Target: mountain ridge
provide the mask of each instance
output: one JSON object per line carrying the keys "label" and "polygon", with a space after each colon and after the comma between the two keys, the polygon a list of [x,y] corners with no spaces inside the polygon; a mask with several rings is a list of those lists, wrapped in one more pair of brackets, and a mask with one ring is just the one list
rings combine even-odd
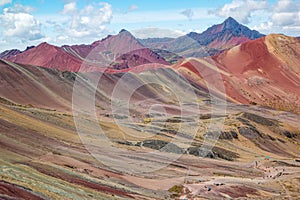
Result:
{"label": "mountain ridge", "polygon": [[[216,55],[227,49],[240,44],[244,42],[258,38],[263,37],[264,35],[241,24],[231,17],[228,17],[223,23],[214,25],[210,27],[202,33],[191,32],[186,35],[176,38],[156,38],[140,39],[136,38],[128,31],[124,29],[120,30],[117,35],[110,35],[100,40],[95,41],[91,44],[71,45],[62,45],[60,48],[72,55],[80,60],[84,60],[88,55],[93,60],[95,60],[95,55],[94,57],[90,54],[95,47],[103,46],[101,51],[111,51],[114,53],[119,55],[123,53],[127,53],[134,50],[148,48],[172,63],[178,61],[178,58],[174,59],[174,53],[179,57],[191,57],[189,56],[202,57]],[[10,57],[14,57],[19,55],[34,47],[30,47],[24,51],[16,50],[8,50],[0,54],[0,59],[7,59],[11,61],[18,60],[17,58],[8,58]],[[106,64],[110,64],[116,56],[108,55],[112,58],[105,62]],[[170,52],[170,55],[167,55],[166,51]],[[158,62],[166,63],[160,60]],[[26,65],[30,63],[22,63]],[[74,67],[76,70],[78,67]]]}
{"label": "mountain ridge", "polygon": [[[249,29],[249,28],[239,23],[234,19],[232,17],[228,17],[223,23],[216,25],[214,25],[203,32],[199,34],[194,32],[187,34],[188,36],[197,41],[202,45],[217,46],[215,45],[211,45],[215,40],[219,41],[223,41],[223,40],[227,41],[228,44],[224,44],[224,48],[230,48],[244,42],[248,39],[248,40],[252,40],[257,39],[261,37],[264,37],[265,35],[258,32],[259,31]],[[235,43],[234,41],[235,41],[234,37],[240,37],[245,40],[241,40],[237,39]]]}
{"label": "mountain ridge", "polygon": [[184,57],[203,57],[216,55],[227,49],[231,48],[238,45],[250,40],[251,40],[266,36],[257,31],[249,29],[249,28],[239,23],[231,17],[229,17],[224,21],[220,24],[213,25],[201,33],[191,32],[183,36],[165,41],[161,39],[148,39],[140,40],[144,45],[152,49],[162,50],[172,52],[170,53],[175,53],[179,56]]}
{"label": "mountain ridge", "polygon": [[118,35],[110,35],[103,39],[96,41],[89,45],[71,45],[73,46],[65,45],[58,47],[44,42],[35,47],[23,52],[17,52],[12,56],[3,57],[5,60],[22,64],[27,64],[45,67],[48,68],[55,68],[64,71],[77,71],[81,70],[85,71],[89,71],[97,69],[101,70],[107,67],[113,69],[120,69],[136,67],[137,65],[149,63],[158,63],[167,65],[170,64],[160,56],[151,50],[145,47],[129,32],[125,30],[121,30]]}

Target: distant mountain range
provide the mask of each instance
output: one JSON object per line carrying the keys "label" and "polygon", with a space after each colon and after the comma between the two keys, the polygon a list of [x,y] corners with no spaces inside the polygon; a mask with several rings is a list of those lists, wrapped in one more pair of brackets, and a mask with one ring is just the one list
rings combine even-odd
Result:
{"label": "distant mountain range", "polygon": [[185,57],[202,57],[216,55],[225,50],[250,40],[256,39],[265,36],[240,24],[230,17],[221,24],[212,26],[202,33],[198,33],[192,32],[184,36],[175,39],[169,38],[163,38],[137,39],[130,33],[124,29],[114,36],[110,35],[103,39],[95,42],[89,45],[78,45],[57,47],[46,43],[43,43],[35,47],[31,47],[22,52],[16,49],[6,51],[0,54],[0,58],[23,64],[28,64],[47,67],[48,68],[56,68],[63,71],[78,71],[83,64],[90,70],[100,66],[119,70],[134,67],[142,64],[153,63],[158,63],[163,64],[174,63]]}
{"label": "distant mountain range", "polygon": [[230,17],[222,23],[217,25],[212,26],[202,33],[191,32],[181,37],[175,39],[167,38],[160,38],[152,39],[154,38],[140,40],[142,44],[152,49],[156,49],[157,52],[166,51],[175,53],[180,56],[185,57],[202,57],[214,55],[218,54],[223,51],[230,48],[243,43],[247,41],[257,39],[265,36],[257,31],[251,30],[247,27],[240,24],[235,20]]}

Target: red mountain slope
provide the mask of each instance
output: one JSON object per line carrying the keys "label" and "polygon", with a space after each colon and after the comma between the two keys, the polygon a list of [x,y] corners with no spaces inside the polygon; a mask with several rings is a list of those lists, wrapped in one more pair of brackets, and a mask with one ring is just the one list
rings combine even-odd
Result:
{"label": "red mountain slope", "polygon": [[205,86],[208,82],[213,90],[220,91],[221,86],[215,84],[220,84],[220,81],[213,82],[218,73],[223,79],[223,84],[226,90],[226,94],[228,98],[234,101],[246,104],[257,104],[269,106],[274,108],[299,112],[300,108],[300,40],[296,38],[273,34],[256,40],[244,43],[210,59],[209,58],[201,59],[188,59],[174,66],[179,71],[191,80],[195,81],[199,84]]}
{"label": "red mountain slope", "polygon": [[62,49],[58,47],[51,45],[47,43],[42,43],[36,47],[24,52],[12,57],[8,58],[7,60],[17,63],[34,65],[41,66],[48,68],[53,68],[58,69],[64,71],[78,71],[82,63],[82,60],[68,53]]}
{"label": "red mountain slope", "polygon": [[[97,41],[90,45],[79,45],[58,47],[45,43],[43,43],[34,48],[28,50],[22,53],[20,53],[12,57],[6,59],[10,61],[22,64],[27,64],[41,66],[48,68],[58,69],[62,71],[91,71],[100,70],[106,67],[113,69],[120,69],[136,67],[136,66],[149,63],[169,64],[163,58],[149,49],[144,47],[126,30],[122,30],[118,35],[113,36],[109,36],[103,40]],[[80,69],[82,65],[84,67]]]}

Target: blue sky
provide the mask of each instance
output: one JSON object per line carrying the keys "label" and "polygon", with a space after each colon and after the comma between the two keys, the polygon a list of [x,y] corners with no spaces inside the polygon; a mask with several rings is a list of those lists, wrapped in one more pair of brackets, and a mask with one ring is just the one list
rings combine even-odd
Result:
{"label": "blue sky", "polygon": [[177,37],[191,31],[202,32],[210,26],[224,21],[227,17],[231,16],[241,23],[266,34],[271,33],[282,33],[293,36],[299,36],[300,30],[300,4],[299,0],[215,0],[208,1],[200,0],[174,0],[170,1],[156,0],[129,0],[125,1],[121,0],[103,0],[101,1],[89,0],[0,0],[0,51],[7,49],[18,48],[22,50],[28,46],[38,44],[45,41],[56,45],[89,43],[102,38],[109,34],[115,34],[120,30],[124,28],[130,31],[136,36],[141,38],[154,37]]}

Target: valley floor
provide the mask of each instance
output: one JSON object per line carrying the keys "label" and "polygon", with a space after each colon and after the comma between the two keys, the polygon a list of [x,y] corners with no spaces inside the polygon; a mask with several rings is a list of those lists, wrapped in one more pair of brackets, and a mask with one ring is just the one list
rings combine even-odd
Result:
{"label": "valley floor", "polygon": [[[298,115],[264,109],[264,108],[229,105],[229,110],[225,118],[225,127],[216,144],[205,158],[199,157],[198,153],[204,137],[203,132],[198,131],[191,146],[197,150],[185,149],[179,144],[173,146],[162,156],[149,153],[159,149],[164,141],[171,142],[177,122],[174,117],[159,129],[158,134],[151,134],[146,142],[133,137],[142,134],[150,134],[150,128],[162,126],[159,122],[163,117],[153,118],[151,125],[146,122],[139,122],[132,124],[124,124],[124,128],[130,136],[125,136],[121,129],[108,116],[102,115],[99,119],[99,124],[104,127],[113,146],[128,153],[128,159],[114,152],[108,153],[109,157],[117,157],[120,164],[132,162],[132,174],[124,165],[124,171],[113,168],[105,163],[98,160],[89,153],[90,147],[83,146],[84,137],[77,134],[73,119],[72,113],[17,105],[10,105],[6,103],[0,103],[0,119],[1,165],[0,172],[1,178],[0,187],[1,199],[146,199],[277,199],[298,199],[300,191],[300,163],[297,157],[300,150],[299,141],[300,137],[297,125]],[[201,114],[197,115],[205,126],[208,120],[216,120],[219,116],[214,119]],[[140,163],[140,152],[149,152],[143,157],[145,163]],[[257,121],[254,115],[249,112],[255,112],[261,115],[261,120]],[[149,173],[133,173],[141,169],[145,170],[150,169]],[[182,153],[172,162],[167,158]],[[186,123],[190,123],[194,118],[189,118]],[[250,129],[241,129],[241,127],[253,127]],[[249,131],[244,134],[243,130]]]}

